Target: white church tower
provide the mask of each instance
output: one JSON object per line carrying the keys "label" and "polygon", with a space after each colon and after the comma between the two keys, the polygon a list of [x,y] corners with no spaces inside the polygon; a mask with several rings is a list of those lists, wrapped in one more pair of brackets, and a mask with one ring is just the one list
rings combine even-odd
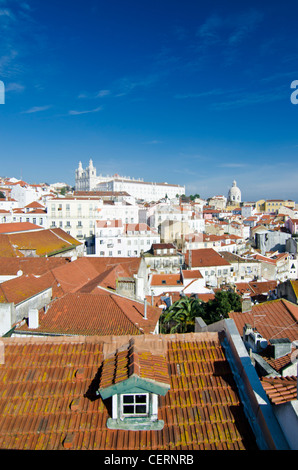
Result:
{"label": "white church tower", "polygon": [[89,161],[89,165],[85,170],[82,168],[82,164],[80,161],[78,169],[76,169],[75,174],[75,187],[76,191],[92,191],[96,186],[97,182],[96,169],[93,165],[93,162],[91,158]]}
{"label": "white church tower", "polygon": [[234,179],[233,184],[229,191],[228,196],[228,205],[237,205],[241,203],[241,192],[239,188],[238,188],[235,180]]}

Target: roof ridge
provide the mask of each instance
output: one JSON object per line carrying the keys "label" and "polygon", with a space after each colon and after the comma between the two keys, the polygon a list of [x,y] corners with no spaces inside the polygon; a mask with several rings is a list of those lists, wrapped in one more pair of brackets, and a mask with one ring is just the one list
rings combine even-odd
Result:
{"label": "roof ridge", "polygon": [[277,300],[281,300],[282,302],[285,306],[287,310],[291,316],[291,318],[292,316],[297,323],[298,321],[298,310],[297,313],[297,317],[295,314],[289,307],[290,306],[294,307],[298,307],[297,304],[296,304],[292,302],[287,299],[282,298],[280,299],[275,299]]}
{"label": "roof ridge", "polygon": [[[109,292],[109,294],[112,300],[125,316],[131,324],[135,327],[143,334],[143,330],[138,324],[134,323],[123,308],[122,308],[114,297],[114,295],[115,295],[129,301],[135,302],[135,300],[131,299],[130,299],[127,297],[122,296],[118,294]],[[140,311],[139,313],[141,315],[142,315]],[[144,315],[143,316],[144,318]]]}
{"label": "roof ridge", "polygon": [[140,365],[139,354],[135,346],[133,338],[132,338],[128,347],[128,376],[131,377],[132,375],[136,375],[140,376]]}

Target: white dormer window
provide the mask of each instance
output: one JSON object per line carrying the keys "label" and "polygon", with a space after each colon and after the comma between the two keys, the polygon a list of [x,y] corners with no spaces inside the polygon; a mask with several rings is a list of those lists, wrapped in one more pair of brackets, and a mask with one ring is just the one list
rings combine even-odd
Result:
{"label": "white dormer window", "polygon": [[148,416],[149,412],[149,396],[148,392],[143,394],[129,394],[121,395],[121,409],[120,413],[122,418],[125,418],[130,416],[133,417],[144,416]]}
{"label": "white dormer window", "polygon": [[[158,417],[158,396],[164,396],[170,388],[170,380],[166,363],[163,355],[160,354],[156,355],[147,351],[148,357],[143,358],[143,353],[134,350],[134,339],[121,351],[117,352],[105,360],[102,365],[102,372],[103,382],[100,381],[99,388],[97,394],[101,396],[103,400],[110,399],[112,400],[111,414],[107,421],[107,426],[109,429],[140,430],[162,430],[165,422]],[[115,371],[117,372],[118,367],[124,368],[127,371],[124,379],[116,382],[114,380]],[[121,354],[121,361],[119,362],[114,358]],[[158,362],[160,370],[156,370],[155,362]],[[125,350],[127,355],[123,356]],[[114,364],[115,370],[111,365]],[[149,377],[145,378],[148,373]]]}

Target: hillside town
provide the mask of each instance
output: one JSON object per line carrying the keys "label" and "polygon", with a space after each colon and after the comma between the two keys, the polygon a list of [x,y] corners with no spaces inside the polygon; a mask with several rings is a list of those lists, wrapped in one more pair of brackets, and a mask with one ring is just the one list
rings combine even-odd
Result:
{"label": "hillside town", "polygon": [[[186,196],[185,186],[167,183],[150,182],[119,175],[99,175],[91,158],[86,169],[80,161],[76,170],[74,187],[62,182],[33,184],[11,177],[0,177],[0,448],[6,449],[52,450],[56,449],[120,451],[275,450],[298,450],[297,358],[298,354],[298,205],[295,201],[278,199],[247,201],[236,181],[232,181],[227,195],[212,194],[205,200],[198,194]],[[228,297],[233,300],[224,312],[222,298],[227,302]],[[195,305],[196,314],[189,310]]]}

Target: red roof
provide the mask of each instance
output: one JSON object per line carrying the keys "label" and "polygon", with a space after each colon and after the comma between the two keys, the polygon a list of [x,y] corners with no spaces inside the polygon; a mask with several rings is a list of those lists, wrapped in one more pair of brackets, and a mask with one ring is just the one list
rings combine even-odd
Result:
{"label": "red roof", "polygon": [[18,232],[22,232],[36,230],[43,230],[43,228],[32,223],[28,222],[17,222],[15,223],[6,223],[0,224],[0,233],[4,234],[8,234]]}
{"label": "red roof", "polygon": [[249,293],[252,296],[268,293],[273,290],[277,287],[277,281],[272,280],[274,281],[257,281],[243,282],[239,282],[235,283],[236,287],[236,291],[241,295],[245,293]]}
{"label": "red roof", "polygon": [[[160,309],[147,305],[147,319],[144,318],[144,303],[135,301],[114,294],[110,294],[105,292],[98,295],[86,293],[70,293],[50,303],[45,314],[42,309],[39,314],[39,327],[33,332],[52,334],[89,335],[135,335],[153,332],[159,319],[160,313]],[[22,325],[17,331],[29,331],[28,325]]]}
{"label": "red roof", "polygon": [[16,305],[27,299],[28,299],[47,289],[52,288],[52,296],[62,295],[63,291],[58,287],[52,274],[49,272],[40,276],[36,276],[32,274],[20,276],[2,283],[0,285],[0,303],[13,303]]}
{"label": "red roof", "polygon": [[27,208],[37,208],[41,209],[42,207],[43,209],[46,207],[37,201],[34,201],[29,204],[24,207]]}
{"label": "red roof", "polygon": [[151,285],[154,286],[163,286],[161,285],[170,286],[174,286],[178,285],[182,286],[183,284],[180,274],[153,274],[152,276]]}
{"label": "red roof", "polygon": [[243,326],[247,323],[256,328],[261,335],[268,340],[272,338],[283,338],[287,337],[290,341],[298,340],[298,305],[292,303],[284,299],[278,299],[271,301],[265,302],[257,305],[253,305],[251,311],[243,313],[237,312],[230,312],[228,316],[234,320],[240,335],[243,336]]}
{"label": "red roof", "polygon": [[297,400],[297,376],[288,376],[286,377],[264,377],[261,379],[262,385],[264,389],[272,403],[276,405],[288,402],[288,401]]}
{"label": "red roof", "polygon": [[50,229],[44,229],[36,226],[29,224],[36,228],[34,230],[5,234],[0,234],[0,256],[9,257],[24,256],[23,250],[31,250],[35,251],[37,256],[53,255],[60,252],[66,252],[82,244],[60,228]]}
{"label": "red roof", "polygon": [[[245,415],[229,364],[217,333],[193,333],[182,335],[147,335],[137,336],[140,354],[148,352],[148,343],[155,353],[148,358],[154,369],[159,365],[161,374],[166,365],[171,387],[166,395],[159,397],[158,418],[164,421],[163,429],[154,431],[144,430],[135,431],[111,429],[107,428],[107,420],[111,415],[111,406],[96,394],[102,375],[102,362],[109,357],[117,358],[121,350],[126,350],[131,337],[92,337],[2,338],[5,350],[5,361],[0,366],[0,449],[57,450],[61,449],[114,451],[125,450],[171,451],[216,450],[257,450],[255,440]],[[164,342],[166,363],[162,364],[159,350],[161,342]],[[152,372],[150,366],[145,375],[149,379]]]}
{"label": "red roof", "polygon": [[[191,250],[192,266],[198,268],[216,266],[228,266],[231,264],[224,259],[221,255],[211,248],[206,248],[204,249],[197,249]],[[189,265],[189,250],[185,255],[185,262]]]}
{"label": "red roof", "polygon": [[198,270],[184,270],[182,271],[184,279],[202,279],[203,277],[200,271]]}

